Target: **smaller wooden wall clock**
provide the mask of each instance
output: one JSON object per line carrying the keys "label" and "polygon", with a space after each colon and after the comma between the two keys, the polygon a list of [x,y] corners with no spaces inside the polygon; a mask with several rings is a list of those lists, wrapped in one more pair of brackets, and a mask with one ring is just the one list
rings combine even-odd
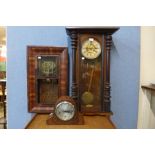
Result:
{"label": "smaller wooden wall clock", "polygon": [[68,89],[68,59],[67,48],[63,47],[45,47],[29,46],[27,55],[28,71],[28,108],[29,112],[42,113],[50,113],[53,109],[55,103],[59,97],[63,95],[67,95]]}
{"label": "smaller wooden wall clock", "polygon": [[57,101],[55,105],[53,113],[51,113],[47,121],[47,124],[50,125],[76,125],[74,124],[80,125],[84,124],[83,116],[78,112],[78,109],[76,103],[71,97],[67,96],[61,96]]}

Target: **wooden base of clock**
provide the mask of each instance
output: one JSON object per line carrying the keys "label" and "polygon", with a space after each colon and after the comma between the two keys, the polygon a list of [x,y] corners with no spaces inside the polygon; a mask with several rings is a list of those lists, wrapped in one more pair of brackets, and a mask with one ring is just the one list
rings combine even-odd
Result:
{"label": "wooden base of clock", "polygon": [[110,116],[114,114],[111,112],[99,112],[93,113],[95,112],[91,113],[92,112],[89,113],[87,112],[82,114],[85,116],[105,116],[109,117]]}
{"label": "wooden base of clock", "polygon": [[84,123],[83,115],[79,113],[79,114],[76,115],[76,118],[73,119],[69,121],[63,121],[59,120],[55,117],[53,116],[49,116],[49,117],[46,122],[48,126],[49,125],[83,125]]}

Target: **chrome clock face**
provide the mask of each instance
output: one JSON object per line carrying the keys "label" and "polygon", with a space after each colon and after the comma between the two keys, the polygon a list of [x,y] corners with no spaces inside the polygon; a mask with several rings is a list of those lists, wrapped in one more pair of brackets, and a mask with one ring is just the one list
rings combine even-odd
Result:
{"label": "chrome clock face", "polygon": [[84,42],[82,46],[82,50],[81,51],[83,56],[88,59],[94,59],[98,57],[101,53],[101,46],[99,42],[93,38],[90,38],[88,39]]}
{"label": "chrome clock face", "polygon": [[60,102],[56,107],[55,112],[56,115],[60,120],[67,121],[71,120],[74,116],[75,114],[75,109],[74,105],[67,101],[62,101],[64,102]]}

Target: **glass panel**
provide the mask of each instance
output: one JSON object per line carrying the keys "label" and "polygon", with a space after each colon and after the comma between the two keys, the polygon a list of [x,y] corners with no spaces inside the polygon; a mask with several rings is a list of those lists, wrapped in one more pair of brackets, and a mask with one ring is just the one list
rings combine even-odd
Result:
{"label": "glass panel", "polygon": [[101,54],[98,58],[91,60],[86,58],[82,56],[81,58],[81,62],[80,66],[81,70],[80,85],[80,96],[81,110],[87,112],[99,112],[101,109],[101,73]]}
{"label": "glass panel", "polygon": [[58,79],[44,79],[46,80],[41,79],[39,80],[38,81],[38,103],[45,104],[53,104],[57,101],[58,97]]}
{"label": "glass panel", "polygon": [[58,73],[58,66],[57,68],[58,64],[58,57],[56,56],[38,56],[38,72],[39,76],[52,77],[57,77]]}
{"label": "glass panel", "polygon": [[57,56],[39,56],[37,57],[38,63],[38,72],[37,83],[38,98],[38,103],[41,104],[54,104],[58,98],[58,86],[59,82],[58,75],[58,63],[59,57]]}

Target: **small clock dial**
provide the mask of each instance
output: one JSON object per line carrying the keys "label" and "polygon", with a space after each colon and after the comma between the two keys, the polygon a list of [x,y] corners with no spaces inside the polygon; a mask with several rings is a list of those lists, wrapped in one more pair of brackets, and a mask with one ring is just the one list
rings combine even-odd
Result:
{"label": "small clock dial", "polygon": [[46,75],[52,74],[56,66],[56,64],[52,61],[45,61],[44,63],[43,61],[41,68],[42,68],[42,72]]}
{"label": "small clock dial", "polygon": [[94,59],[98,57],[101,53],[101,46],[99,42],[93,38],[90,38],[85,41],[84,42],[82,46],[82,48],[81,52],[84,57],[88,59]]}
{"label": "small clock dial", "polygon": [[38,56],[39,71],[40,75],[45,76],[52,76],[52,77],[56,76],[57,72],[57,61],[58,61],[56,56],[51,56],[53,57],[47,56]]}
{"label": "small clock dial", "polygon": [[56,106],[55,113],[56,115],[60,120],[67,121],[71,120],[74,116],[75,114],[75,109],[74,105],[67,101],[63,101],[61,102]]}

